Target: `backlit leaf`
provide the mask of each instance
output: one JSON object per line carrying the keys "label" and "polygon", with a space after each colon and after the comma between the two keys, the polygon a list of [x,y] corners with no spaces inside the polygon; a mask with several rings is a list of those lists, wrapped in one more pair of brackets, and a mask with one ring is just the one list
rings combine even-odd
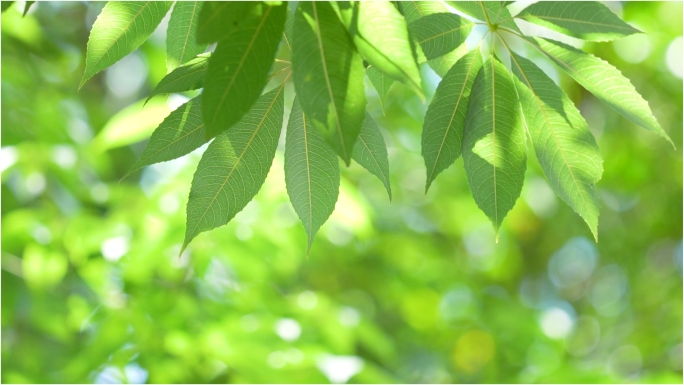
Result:
{"label": "backlit leaf", "polygon": [[196,40],[198,44],[207,44],[217,42],[226,38],[232,28],[238,27],[244,21],[249,19],[254,13],[258,13],[258,7],[261,3],[254,1],[205,1],[200,12],[196,36]]}
{"label": "backlit leaf", "polygon": [[196,58],[177,68],[163,78],[148,97],[148,100],[156,95],[166,93],[174,93],[194,90],[203,87],[205,77],[208,67],[208,60],[212,54],[206,53]]}
{"label": "backlit leaf", "polygon": [[162,123],[158,126],[152,134],[144,150],[136,162],[126,175],[130,174],[134,171],[145,166],[178,158],[187,154],[203,145],[206,141],[201,113],[201,96],[197,96],[179,107],[166,117]]}
{"label": "backlit leaf", "polygon": [[472,29],[473,23],[455,14],[449,13],[437,13],[422,17],[413,22],[409,25],[412,35],[420,45],[425,55],[428,60],[436,58],[445,54],[455,49],[463,43]]}
{"label": "backlit leaf", "polygon": [[382,72],[378,70],[373,66],[369,66],[366,70],[366,72],[372,84],[378,93],[381,102],[381,106],[384,114],[384,107],[389,90],[394,81]]}
{"label": "backlit leaf", "polygon": [[326,222],[333,211],[339,194],[340,177],[339,162],[337,156],[318,131],[310,123],[307,116],[303,112],[299,104],[298,98],[295,99],[287,127],[284,163],[286,187],[291,202],[304,227],[308,237],[308,248],[310,248],[316,234],[321,225]]}
{"label": "backlit leaf", "polygon": [[382,135],[376,123],[370,115],[367,113],[362,125],[362,128],[353,151],[352,158],[354,160],[375,176],[382,182],[386,189],[390,200],[392,199],[387,148]]}
{"label": "backlit leaf", "polygon": [[359,52],[371,65],[391,78],[407,85],[420,95],[422,95],[421,79],[418,67],[412,51],[405,19],[392,3],[383,1],[373,2],[338,2],[339,9],[342,19],[350,34]]}
{"label": "backlit leaf", "polygon": [[472,194],[478,206],[491,220],[497,233],[504,218],[513,207],[521,192],[526,168],[526,144],[516,92],[510,74],[504,65],[494,58],[489,57],[474,82],[469,102],[462,148],[466,173]]}
{"label": "backlit leaf", "polygon": [[519,96],[525,123],[538,159],[553,191],[587,222],[595,238],[597,234],[599,204],[594,185],[602,177],[602,159],[597,145],[587,123],[567,95],[541,70],[530,61],[513,53],[511,63],[514,73],[517,77],[514,81]]}
{"label": "backlit leaf", "polygon": [[439,173],[452,165],[461,154],[462,140],[472,85],[482,65],[482,59],[479,50],[473,50],[462,58],[452,67],[439,84],[426,113],[422,134],[422,154],[425,161],[427,172],[426,191]]}
{"label": "backlit leaf", "polygon": [[619,70],[608,63],[592,55],[560,42],[541,38],[527,38],[567,73],[585,88],[622,115],[638,125],[655,132],[667,140],[674,146],[674,144],[655,118],[648,104],[636,90],[629,80],[622,75]]}
{"label": "backlit leaf", "polygon": [[510,13],[503,2],[495,1],[449,1],[448,4],[452,5],[455,9],[479,20],[485,22],[490,22],[494,24],[509,28],[516,32],[521,33]]}
{"label": "backlit leaf", "polygon": [[167,56],[167,68],[170,71],[194,58],[205,51],[206,44],[197,44],[196,39],[196,34],[201,6],[200,1],[177,1],[174,6],[171,15],[167,32],[166,44]]}
{"label": "backlit leaf", "polygon": [[213,137],[230,128],[241,119],[257,99],[266,85],[268,74],[273,64],[275,54],[282,36],[287,8],[285,4],[273,7],[258,2],[250,18],[241,20],[236,28],[231,28],[224,39],[219,42],[209,61],[203,95],[203,115],[206,125],[207,138]]}
{"label": "backlit leaf", "polygon": [[351,38],[330,4],[325,2],[300,2],[297,8],[294,24],[293,49],[293,79],[301,107],[313,126],[320,131],[326,140],[348,166],[353,148],[364,118],[366,101],[363,77],[364,69],[361,57],[356,51]]}
{"label": "backlit leaf", "polygon": [[528,21],[567,35],[586,40],[595,41],[608,41],[641,32],[623,21],[607,7],[599,2],[591,1],[582,2],[566,1],[540,1],[522,10],[518,16]]}
{"label": "backlit leaf", "polygon": [[153,32],[171,7],[172,2],[152,1],[139,2],[135,1],[109,1],[105,6],[93,25],[87,45],[86,67],[79,88],[95,74],[115,63],[130,53],[143,43]]}
{"label": "backlit leaf", "polygon": [[284,84],[279,87],[261,96],[243,119],[230,130],[216,137],[203,155],[193,179],[187,209],[187,223],[183,250],[199,233],[227,224],[236,214],[242,210],[257,193],[265,180],[274,158],[282,126],[284,109],[283,96]]}

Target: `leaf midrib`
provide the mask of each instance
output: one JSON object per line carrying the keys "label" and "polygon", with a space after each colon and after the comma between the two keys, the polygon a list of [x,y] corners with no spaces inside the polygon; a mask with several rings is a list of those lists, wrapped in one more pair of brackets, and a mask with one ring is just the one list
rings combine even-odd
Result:
{"label": "leaf midrib", "polygon": [[213,127],[217,119],[222,108],[223,103],[239,74],[244,63],[251,52],[252,48],[264,25],[273,7],[267,7],[260,21],[239,62],[236,69],[233,73],[228,84],[225,88],[221,98],[215,110],[213,118],[209,127]]}
{"label": "leaf midrib", "polygon": [[444,35],[457,31],[464,28],[468,27],[470,25],[462,25],[462,26],[437,34],[423,40],[418,41],[419,44],[421,44],[430,40],[432,40]]}
{"label": "leaf midrib", "polygon": [[[192,12],[192,17],[191,17],[188,29],[186,33],[186,37],[185,42],[182,49],[180,57],[180,60],[183,61],[184,55],[187,47],[190,34],[191,31],[193,26],[193,22],[195,17],[195,12],[197,7],[198,1],[195,1],[194,4]],[[179,63],[182,64],[184,63]]]}
{"label": "leaf midrib", "polygon": [[317,4],[313,1],[312,6],[316,27],[316,37],[319,48],[324,75],[329,96],[332,106],[335,118],[337,131],[341,146],[342,151],[344,154],[345,162],[347,161],[348,155],[341,129],[341,124],[339,119],[339,115],[330,82],[324,48],[322,42],[319,19],[317,9]]}
{"label": "leaf midrib", "polygon": [[[495,58],[493,57],[491,58],[492,68],[492,132],[493,146],[497,147],[496,136],[496,99],[495,74],[496,76],[495,67]],[[495,150],[492,157],[493,174],[494,190],[494,200],[495,224],[498,229],[499,224],[498,217],[498,209],[497,186],[496,170],[497,168],[496,163],[497,155]]]}
{"label": "leaf midrib", "polygon": [[[573,19],[568,19],[560,17],[547,16],[543,16],[530,14],[527,14],[523,17],[536,18],[546,20],[553,20],[571,22],[582,24],[610,27],[612,28],[621,29],[627,31],[632,31],[631,27],[627,27],[619,25],[615,25],[602,23],[588,21]],[[588,34],[593,33],[606,33],[604,32],[588,32]],[[581,34],[586,34],[582,32]]]}
{"label": "leaf midrib", "polygon": [[262,127],[265,121],[277,100],[285,85],[284,81],[273,99],[265,111],[264,115],[257,125],[252,135],[248,141],[239,157],[237,157],[233,167],[224,180],[202,215],[193,228],[193,230],[188,234],[194,234],[197,228],[203,220],[207,213],[214,203],[216,199],[227,183],[230,179],[234,171],[237,169],[245,154],[250,148],[252,142]]}
{"label": "leaf midrib", "polygon": [[[380,171],[381,176],[382,174],[383,184],[385,184],[386,183],[388,187],[389,185],[389,181],[384,173],[382,168],[371,150],[364,140],[362,135],[359,135],[359,139],[366,149],[370,155],[372,159]],[[390,199],[391,197],[391,192],[390,194]]]}

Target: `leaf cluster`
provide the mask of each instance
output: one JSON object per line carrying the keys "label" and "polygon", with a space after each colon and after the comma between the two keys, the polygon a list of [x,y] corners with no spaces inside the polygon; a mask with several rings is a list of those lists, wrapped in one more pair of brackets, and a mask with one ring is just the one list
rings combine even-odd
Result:
{"label": "leaf cluster", "polygon": [[[271,167],[282,129],[285,125],[285,180],[290,200],[305,228],[310,248],[317,231],[334,210],[340,186],[340,158],[347,167],[353,160],[379,178],[391,199],[388,154],[380,129],[366,109],[366,76],[384,104],[391,86],[406,87],[424,99],[419,65],[426,62],[442,79],[426,111],[422,135],[422,153],[426,168],[426,192],[439,174],[462,156],[470,189],[478,206],[490,219],[497,231],[521,194],[530,146],[554,192],[583,218],[597,239],[599,207],[595,186],[603,173],[601,154],[586,121],[564,91],[525,54],[531,49],[544,55],[595,96],[633,122],[670,140],[639,93],[615,67],[588,53],[558,41],[524,34],[514,20],[524,20],[572,37],[589,41],[608,41],[641,32],[628,25],[599,2],[538,2],[511,16],[507,2],[300,2],[292,13],[287,2],[108,2],[90,32],[85,72],[81,84],[142,45],[173,6],[167,32],[167,74],[149,96],[202,89],[202,93],[175,110],[159,125],[133,169],[180,157],[210,142],[193,178],[188,204],[184,248],[200,233],[227,224],[257,194]],[[488,28],[480,43],[466,45],[466,40],[477,25]],[[284,104],[287,83],[292,82],[296,95],[291,109]],[[276,60],[279,51],[287,51],[292,61]],[[268,87],[284,71],[284,80]],[[287,64],[277,71],[276,62]]]}

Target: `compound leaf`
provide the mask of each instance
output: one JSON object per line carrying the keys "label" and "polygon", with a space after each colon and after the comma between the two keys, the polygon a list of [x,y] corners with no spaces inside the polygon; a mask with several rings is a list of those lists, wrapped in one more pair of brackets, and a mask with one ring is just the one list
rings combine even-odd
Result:
{"label": "compound leaf", "polygon": [[479,50],[474,50],[464,56],[452,67],[439,84],[426,113],[422,134],[422,153],[427,171],[426,192],[439,173],[452,165],[461,154],[462,140],[472,85],[482,65],[482,59]]}
{"label": "compound leaf", "polygon": [[517,78],[514,82],[520,99],[524,121],[538,160],[553,190],[564,201],[586,221],[596,239],[599,213],[599,204],[594,185],[601,177],[603,171],[602,160],[598,147],[587,123],[567,95],[541,70],[529,60],[512,53],[512,69]]}
{"label": "compound leaf", "polygon": [[370,64],[391,78],[405,84],[422,96],[421,78],[417,64],[414,57],[405,20],[393,4],[383,1],[381,2],[339,2],[338,5],[342,20],[350,33],[359,52]]}
{"label": "compound leaf", "polygon": [[139,2],[135,1],[109,1],[105,6],[93,25],[87,45],[86,67],[79,88],[95,74],[115,63],[130,53],[143,43],[154,31],[171,7],[172,2],[152,1]]}
{"label": "compound leaf", "polygon": [[367,112],[361,130],[352,154],[352,159],[378,178],[384,184],[391,202],[391,189],[387,148],[382,135],[376,123]]}
{"label": "compound leaf", "polygon": [[311,125],[310,121],[301,109],[298,96],[294,102],[287,127],[284,163],[286,187],[291,202],[303,225],[308,237],[308,248],[310,248],[318,229],[325,223],[333,211],[339,194],[340,174],[337,156],[319,132]]}
{"label": "compound leaf", "polygon": [[581,39],[593,41],[608,41],[641,32],[622,20],[607,7],[599,2],[591,1],[584,2],[564,1],[544,1],[533,4],[522,10],[518,17],[561,33]]}
{"label": "compound leaf", "polygon": [[194,58],[205,51],[207,44],[197,44],[196,39],[196,34],[201,6],[200,1],[177,1],[174,6],[171,15],[167,32],[166,44],[167,56],[167,69],[170,71]]}
{"label": "compound leaf", "polygon": [[510,74],[504,65],[490,56],[484,64],[473,84],[465,126],[462,151],[464,159],[464,164],[471,191],[479,208],[488,216],[497,232],[508,211],[513,208],[522,188],[526,166],[526,145],[516,93]]}
{"label": "compound leaf", "polygon": [[203,114],[206,125],[206,133],[209,139],[230,128],[252,107],[266,85],[268,74],[273,64],[275,54],[282,36],[287,8],[286,3],[276,6],[269,6],[263,3],[257,3],[249,17],[245,18],[235,27],[230,29],[225,38],[219,42],[209,61],[203,95]]}
{"label": "compound leaf", "polygon": [[200,147],[206,142],[204,131],[204,125],[201,114],[201,95],[192,99],[179,107],[175,110],[156,128],[141,155],[133,166],[128,172],[124,178],[139,168],[149,165],[174,159],[183,156]]}
{"label": "compound leaf", "polygon": [[174,93],[194,90],[203,87],[205,77],[208,67],[208,61],[211,55],[209,52],[200,56],[175,69],[164,77],[154,89],[148,98],[148,100],[156,95],[166,93]]}
{"label": "compound leaf", "polygon": [[527,38],[566,72],[585,88],[622,115],[638,125],[655,132],[667,140],[674,146],[674,144],[655,118],[648,104],[636,90],[629,80],[622,75],[619,70],[608,63],[592,55],[560,42],[541,38]]}
{"label": "compound leaf", "polygon": [[455,9],[479,20],[506,27],[522,34],[512,17],[509,11],[504,3],[497,1],[449,1],[448,4],[452,5]]}
{"label": "compound leaf", "polygon": [[425,55],[428,60],[434,59],[447,53],[454,50],[464,42],[473,27],[473,23],[455,14],[449,13],[437,13],[422,17],[409,24],[412,35],[420,45]]}
{"label": "compound leaf", "polygon": [[325,139],[345,162],[349,164],[353,148],[364,118],[366,101],[363,78],[364,68],[361,56],[356,51],[351,38],[331,5],[325,2],[300,2],[297,8],[294,24],[293,49],[293,79],[301,107],[313,126],[320,131]]}
{"label": "compound leaf", "polygon": [[203,155],[193,179],[187,209],[187,222],[183,250],[199,233],[227,224],[238,212],[242,210],[257,193],[265,180],[274,158],[283,122],[284,105],[283,98],[284,84],[260,97],[249,112],[243,116],[243,119],[230,130],[216,137]]}

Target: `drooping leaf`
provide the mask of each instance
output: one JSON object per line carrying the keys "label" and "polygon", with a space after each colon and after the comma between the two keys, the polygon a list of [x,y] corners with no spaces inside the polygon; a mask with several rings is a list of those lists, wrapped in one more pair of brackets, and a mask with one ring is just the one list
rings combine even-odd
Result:
{"label": "drooping leaf", "polygon": [[528,21],[561,33],[581,39],[593,41],[608,41],[641,32],[623,21],[607,7],[599,2],[593,1],[580,2],[568,1],[543,1],[531,5],[521,11],[518,16]]}
{"label": "drooping leaf", "polygon": [[[444,13],[449,12],[448,8],[439,2],[427,1],[405,1],[399,3],[409,25],[421,17],[438,13]],[[444,77],[450,68],[464,55],[468,52],[467,46],[463,43],[461,46],[437,58],[431,60],[427,60],[422,52],[419,45],[415,48],[424,56],[417,61],[421,62],[426,60],[428,64],[440,77]],[[412,36],[413,42],[416,37]],[[412,34],[410,27],[408,31]]]}
{"label": "drooping leaf", "polygon": [[422,96],[422,91],[420,73],[411,48],[406,22],[395,6],[388,2],[337,2],[342,20],[347,28],[359,52],[371,65],[391,78],[405,84]]}
{"label": "drooping leaf", "polygon": [[200,12],[196,35],[196,40],[198,44],[207,44],[217,42],[226,38],[232,29],[239,27],[245,21],[251,19],[258,10],[259,2],[241,1],[205,1]]}
{"label": "drooping leaf", "polygon": [[210,59],[205,81],[202,104],[207,136],[211,138],[230,128],[241,119],[257,99],[266,85],[269,72],[273,64],[275,54],[282,36],[287,8],[286,4],[273,7],[258,2],[251,16],[240,21],[237,27],[231,28],[224,39],[220,41]]}
{"label": "drooping leaf", "polygon": [[449,4],[459,11],[464,13],[481,21],[487,22],[511,29],[516,32],[522,33],[519,29],[507,8],[502,2],[496,1],[449,1],[448,4]]}
{"label": "drooping leaf", "polygon": [[243,119],[230,130],[216,137],[203,155],[193,179],[187,209],[187,223],[183,249],[200,233],[227,224],[238,212],[242,210],[256,194],[265,180],[274,158],[282,126],[284,109],[283,94],[284,84],[279,87],[261,96]]}
{"label": "drooping leaf", "polygon": [[36,1],[26,1],[25,4],[24,10],[22,16],[26,16],[31,7],[35,2]]}
{"label": "drooping leaf", "polygon": [[294,24],[293,49],[293,79],[301,107],[313,126],[319,130],[338,155],[348,164],[364,117],[366,101],[363,78],[364,68],[361,56],[356,52],[351,38],[330,4],[325,2],[300,2],[297,8]]}
{"label": "drooping leaf", "polygon": [[166,44],[167,58],[167,69],[170,71],[194,58],[205,51],[207,44],[197,44],[196,39],[196,34],[201,6],[200,1],[177,1],[174,6],[171,15],[167,32]]}
{"label": "drooping leaf", "polygon": [[513,208],[522,188],[526,166],[526,143],[515,89],[510,74],[504,65],[490,56],[476,78],[471,93],[465,126],[462,150],[465,168],[470,188],[477,205],[491,220],[497,232],[508,211]]}
{"label": "drooping leaf", "polygon": [[447,53],[455,49],[463,43],[472,29],[473,23],[453,13],[437,13],[422,17],[409,24],[412,35],[420,45],[427,59],[434,59]]}
{"label": "drooping leaf", "polygon": [[387,148],[381,133],[376,123],[370,115],[367,113],[362,125],[362,128],[352,154],[352,159],[362,166],[381,181],[387,190],[391,202],[391,189]]}
{"label": "drooping leaf", "polygon": [[181,66],[177,68],[163,78],[148,97],[148,100],[156,95],[166,93],[173,93],[194,90],[203,87],[205,77],[208,67],[208,61],[211,55],[211,53],[203,54]]}
{"label": "drooping leaf", "polygon": [[79,88],[95,74],[115,63],[130,53],[143,43],[153,32],[171,7],[172,2],[152,1],[139,2],[135,1],[110,1],[105,6],[93,25],[87,45],[86,67]]}
{"label": "drooping leaf", "polygon": [[479,50],[473,50],[462,58],[452,67],[439,84],[426,113],[422,134],[422,153],[427,170],[426,191],[439,173],[452,165],[461,154],[462,140],[472,85],[482,65],[482,59]]}
{"label": "drooping leaf", "polygon": [[519,96],[524,120],[539,162],[553,190],[564,201],[586,221],[596,239],[599,213],[599,204],[594,185],[601,177],[603,169],[601,154],[587,123],[567,95],[541,70],[530,61],[514,53],[511,58],[513,71],[517,78],[514,82]]}
{"label": "drooping leaf", "polygon": [[541,38],[527,38],[567,73],[585,88],[622,115],[638,125],[655,132],[667,140],[674,146],[674,144],[655,118],[648,104],[636,90],[629,80],[622,75],[619,70],[608,63],[592,55],[560,42]]}
{"label": "drooping leaf", "polygon": [[377,69],[373,66],[369,66],[366,70],[366,73],[377,92],[380,98],[382,110],[384,114],[384,107],[389,90],[394,81],[382,72]]}
{"label": "drooping leaf", "polygon": [[127,176],[138,169],[145,166],[178,158],[189,153],[203,145],[206,141],[201,113],[201,95],[192,99],[179,107],[175,110],[156,128],[141,155],[126,175]]}
{"label": "drooping leaf", "polygon": [[308,237],[308,248],[310,248],[316,234],[321,225],[326,222],[333,211],[339,194],[340,174],[337,156],[318,131],[311,124],[307,116],[302,111],[297,97],[294,102],[287,127],[284,163],[286,187],[291,202],[303,225]]}

